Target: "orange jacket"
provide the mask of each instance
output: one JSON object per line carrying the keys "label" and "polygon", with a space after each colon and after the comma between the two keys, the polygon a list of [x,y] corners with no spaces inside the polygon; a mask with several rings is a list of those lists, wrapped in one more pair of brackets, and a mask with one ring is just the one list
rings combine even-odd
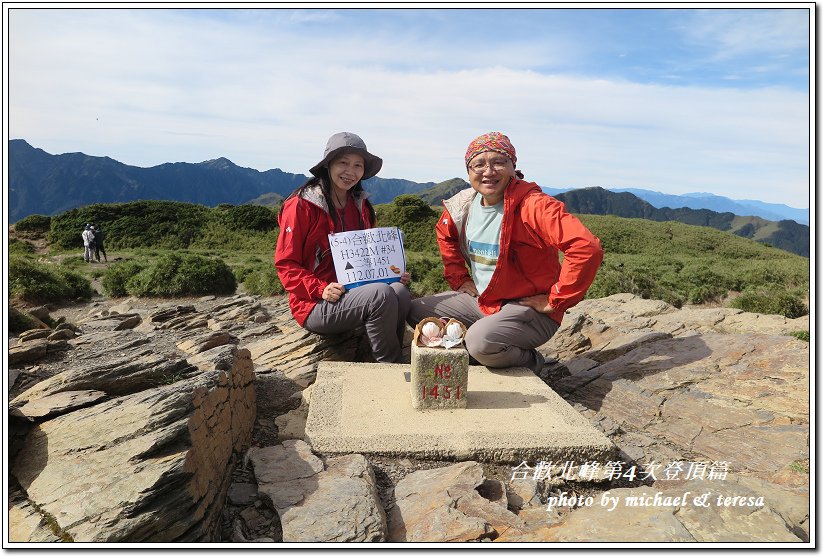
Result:
{"label": "orange jacket", "polygon": [[[287,200],[279,217],[280,231],[275,249],[274,261],[280,281],[289,295],[289,303],[292,314],[300,326],[303,326],[309,314],[317,303],[321,301],[323,291],[328,284],[337,280],[327,234],[335,232],[333,220],[319,186],[307,187],[300,197],[296,196]],[[361,213],[365,228],[373,227],[371,214],[365,201],[365,192],[355,200]]]}
{"label": "orange jacket", "polygon": [[[600,241],[574,216],[566,212],[563,203],[542,192],[537,184],[514,178],[505,191],[499,255],[495,270],[487,288],[478,298],[478,305],[482,312],[488,315],[498,312],[505,302],[542,293],[547,294],[549,304],[556,310],[548,315],[560,324],[565,310],[575,305],[584,297],[596,274],[603,257]],[[471,280],[465,232],[470,206],[476,192],[469,188],[444,201],[445,210],[436,226],[437,238],[445,268],[444,276],[454,291],[465,282]],[[564,254],[563,263],[559,262],[559,250]]]}

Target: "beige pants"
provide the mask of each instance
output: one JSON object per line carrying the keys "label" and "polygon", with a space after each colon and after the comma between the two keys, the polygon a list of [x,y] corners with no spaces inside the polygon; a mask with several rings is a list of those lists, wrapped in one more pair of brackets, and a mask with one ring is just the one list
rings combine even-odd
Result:
{"label": "beige pants", "polygon": [[477,298],[462,292],[447,292],[412,300],[407,322],[413,327],[425,317],[444,317],[458,319],[468,328],[464,341],[470,356],[480,364],[492,368],[525,367],[537,372],[543,367],[544,359],[535,349],[549,340],[559,328],[558,324],[548,316],[533,309],[514,302],[505,304],[498,313],[486,316],[478,307]]}

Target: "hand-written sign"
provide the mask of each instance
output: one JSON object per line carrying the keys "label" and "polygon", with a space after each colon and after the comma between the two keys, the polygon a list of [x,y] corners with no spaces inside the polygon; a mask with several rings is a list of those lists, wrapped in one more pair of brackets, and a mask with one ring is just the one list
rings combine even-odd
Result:
{"label": "hand-written sign", "polygon": [[399,281],[401,275],[405,270],[405,258],[401,233],[397,227],[383,227],[329,234],[329,242],[338,282],[350,288],[373,282],[382,282],[389,283]]}

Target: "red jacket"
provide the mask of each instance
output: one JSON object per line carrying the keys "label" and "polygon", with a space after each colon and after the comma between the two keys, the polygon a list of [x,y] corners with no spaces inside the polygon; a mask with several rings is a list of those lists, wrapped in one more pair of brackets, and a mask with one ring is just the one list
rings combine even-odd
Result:
{"label": "red jacket", "polygon": [[[335,232],[333,220],[319,186],[312,186],[305,189],[302,195],[293,197],[287,200],[279,217],[280,231],[275,249],[274,261],[280,280],[289,295],[289,303],[292,314],[299,325],[303,326],[309,314],[322,297],[323,291],[328,284],[337,281],[334,265],[329,246],[328,234]],[[359,197],[355,198],[366,229],[374,226],[364,193]]]}
{"label": "red jacket", "polygon": [[[563,203],[542,192],[537,184],[514,179],[505,190],[499,254],[495,270],[487,288],[478,298],[478,305],[482,312],[488,315],[498,312],[504,302],[543,293],[548,294],[548,302],[556,310],[548,315],[560,324],[565,311],[583,299],[596,274],[603,257],[600,241],[574,216],[566,212]],[[437,237],[445,268],[444,277],[455,291],[466,281],[471,280],[465,233],[469,210],[476,191],[469,188],[444,201],[445,210],[436,226]],[[559,250],[564,254],[563,263],[559,263]]]}

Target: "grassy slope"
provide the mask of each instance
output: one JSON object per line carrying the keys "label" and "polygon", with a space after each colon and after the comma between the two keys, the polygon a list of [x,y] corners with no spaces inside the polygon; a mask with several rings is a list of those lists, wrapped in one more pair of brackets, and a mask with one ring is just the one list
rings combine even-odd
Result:
{"label": "grassy slope", "polygon": [[[675,305],[723,300],[731,292],[768,290],[786,292],[806,300],[809,288],[809,259],[711,228],[676,223],[593,215],[579,215],[580,219],[600,238],[607,255],[588,296],[597,297],[619,292],[629,292],[666,301]],[[154,219],[153,226],[140,222],[140,216],[121,207],[93,207],[97,215],[128,214],[128,228],[97,218],[108,231],[122,230],[125,235],[110,237],[107,246],[109,259],[149,261],[164,253],[195,253],[223,259],[233,270],[240,283],[252,273],[263,287],[260,293],[277,293],[278,283],[271,263],[278,230],[245,230],[239,227],[250,220],[246,213],[230,207],[210,209],[183,204],[174,206],[178,222],[197,223],[196,228],[187,228],[188,244],[180,245],[181,238],[176,227],[167,227],[170,238],[160,237],[164,232],[155,206],[146,215]],[[419,295],[446,289],[434,233],[434,224],[441,210],[407,198],[406,205],[384,204],[376,207],[381,225],[397,225],[406,231],[409,266],[414,278],[413,289]],[[52,259],[64,260],[64,265],[90,276],[103,273],[103,266],[84,265],[80,256],[82,248],[66,248],[51,244]],[[69,224],[72,232],[88,215],[66,212],[63,226],[60,216],[54,217],[52,235]],[[261,209],[258,216],[265,219],[271,216]],[[147,246],[147,234],[152,235],[152,243]]]}

